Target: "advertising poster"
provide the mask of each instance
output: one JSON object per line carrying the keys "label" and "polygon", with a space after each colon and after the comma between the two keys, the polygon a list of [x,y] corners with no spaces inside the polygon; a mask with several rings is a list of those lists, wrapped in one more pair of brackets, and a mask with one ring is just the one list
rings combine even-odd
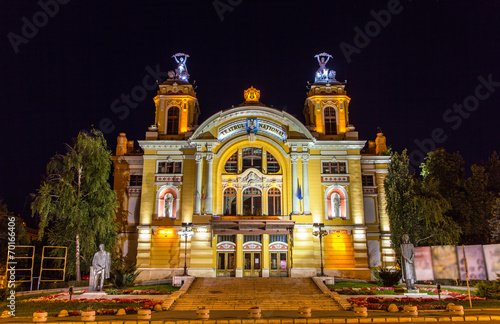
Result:
{"label": "advertising poster", "polygon": [[435,246],[431,247],[433,268],[434,274],[435,279],[459,279],[459,274],[457,261],[456,246]]}
{"label": "advertising poster", "polygon": [[433,272],[432,263],[431,247],[415,247],[415,267],[416,271],[417,281],[423,281],[434,280],[434,276]]}
{"label": "advertising poster", "polygon": [[[483,254],[483,250],[481,245],[472,245],[468,246],[465,246],[465,254],[469,276],[469,280],[487,280],[486,269]],[[460,275],[460,279],[464,281],[466,280],[466,275],[464,257],[464,250],[462,246],[457,246],[457,253],[459,265]]]}
{"label": "advertising poster", "polygon": [[487,270],[488,280],[493,281],[498,279],[497,273],[500,274],[500,244],[494,244],[490,245],[483,245],[484,256],[486,264]]}

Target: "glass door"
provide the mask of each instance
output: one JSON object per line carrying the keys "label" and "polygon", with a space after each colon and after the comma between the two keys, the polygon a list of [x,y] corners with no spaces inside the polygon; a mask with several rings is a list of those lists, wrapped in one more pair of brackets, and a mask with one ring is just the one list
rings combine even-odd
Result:
{"label": "glass door", "polygon": [[270,276],[275,277],[286,277],[288,276],[287,265],[287,253],[285,252],[270,252]]}
{"label": "glass door", "polygon": [[260,277],[261,273],[261,252],[245,252],[244,255],[244,269],[243,276],[248,277]]}
{"label": "glass door", "polygon": [[220,277],[234,277],[235,275],[235,253],[233,252],[218,252],[217,255],[217,276]]}

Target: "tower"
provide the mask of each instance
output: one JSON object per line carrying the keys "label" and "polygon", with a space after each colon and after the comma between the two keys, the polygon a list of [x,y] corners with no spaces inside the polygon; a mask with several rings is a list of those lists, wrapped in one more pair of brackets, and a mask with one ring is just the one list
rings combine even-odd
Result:
{"label": "tower", "polygon": [[150,126],[146,136],[146,140],[181,139],[189,137],[198,124],[198,117],[200,113],[200,109],[193,86],[189,81],[189,76],[186,64],[189,55],[182,53],[178,53],[171,56],[176,60],[178,67],[173,71],[168,71],[168,79],[159,85],[159,89],[154,99],[156,109],[155,116],[155,124]]}
{"label": "tower", "polygon": [[332,140],[350,139],[357,140],[359,135],[354,131],[354,126],[349,124],[349,119],[348,110],[350,99],[346,94],[345,87],[346,82],[340,82],[335,79],[336,72],[327,68],[326,65],[331,56],[326,53],[322,53],[315,56],[318,60],[319,66],[315,76],[315,82],[310,86],[305,103],[303,112],[306,120],[306,125],[313,135],[319,139]]}

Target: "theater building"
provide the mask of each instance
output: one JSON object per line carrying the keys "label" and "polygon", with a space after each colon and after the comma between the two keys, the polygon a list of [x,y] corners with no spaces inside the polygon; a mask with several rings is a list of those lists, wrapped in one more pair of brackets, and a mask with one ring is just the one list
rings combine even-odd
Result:
{"label": "theater building", "polygon": [[349,102],[344,83],[335,80],[335,72],[326,68],[329,57],[325,52],[317,56],[320,67],[305,99],[304,110],[305,124],[286,112],[269,107],[260,102],[260,91],[252,87],[244,91],[244,102],[238,106],[221,111],[199,123],[200,106],[186,69],[187,55],[180,53],[175,56],[179,68],[169,72],[169,79],[161,84],[154,100],[156,112],[154,122],[146,132],[145,139],[137,141],[142,151],[133,151],[134,142],[127,139],[124,133],[120,134],[114,160],[114,185],[119,201],[118,213],[123,251],[129,261],[135,261],[141,272],[139,280],[161,279],[184,273],[201,277],[259,277],[280,276],[305,277],[318,275],[323,267],[325,275],[370,279],[370,269],[379,265],[390,266],[394,261],[394,254],[390,247],[389,220],[385,209],[384,182],[390,157],[386,155],[385,137],[380,132],[374,141],[361,140],[349,119]]}

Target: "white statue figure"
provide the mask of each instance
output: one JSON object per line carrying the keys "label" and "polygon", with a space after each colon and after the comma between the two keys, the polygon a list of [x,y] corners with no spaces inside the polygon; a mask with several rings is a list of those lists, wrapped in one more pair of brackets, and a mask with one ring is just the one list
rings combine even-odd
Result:
{"label": "white statue figure", "polygon": [[315,58],[317,58],[319,65],[319,67],[316,73],[315,82],[323,82],[334,81],[335,79],[335,75],[331,76],[332,75],[326,67],[326,65],[330,58],[332,58],[331,54],[326,53],[323,53],[315,55]]}
{"label": "white statue figure", "polygon": [[177,53],[172,56],[176,61],[178,63],[178,67],[176,70],[176,75],[179,79],[187,82],[189,77],[189,75],[187,69],[186,62],[189,55],[182,53]]}
{"label": "white statue figure", "polygon": [[172,194],[171,193],[167,193],[164,198],[164,213],[165,217],[172,217],[173,207],[173,202],[174,198]]}
{"label": "white statue figure", "polygon": [[401,255],[403,279],[405,282],[408,290],[414,290],[415,288],[416,274],[414,262],[414,258],[415,254],[414,249],[414,245],[410,242],[408,234],[404,234],[402,238],[403,243],[400,245],[401,251]]}
{"label": "white statue figure", "polygon": [[89,283],[89,291],[97,291],[98,289],[102,292],[103,288],[104,280],[109,278],[110,276],[111,260],[109,252],[105,251],[105,247],[104,244],[100,244],[99,247],[100,251],[96,252],[93,258],[91,270],[91,279]]}
{"label": "white statue figure", "polygon": [[333,217],[341,217],[340,206],[340,195],[337,193],[333,193],[332,196],[332,209]]}

